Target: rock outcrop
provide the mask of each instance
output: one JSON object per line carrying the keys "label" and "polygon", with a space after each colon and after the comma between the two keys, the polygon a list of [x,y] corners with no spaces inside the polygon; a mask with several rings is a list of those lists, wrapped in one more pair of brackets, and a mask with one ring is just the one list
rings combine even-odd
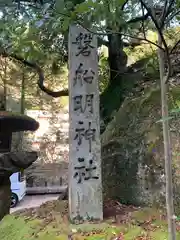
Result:
{"label": "rock outcrop", "polygon": [[[103,180],[103,187],[106,197],[118,198],[121,202],[129,204],[145,204],[164,203],[165,192],[164,183],[165,179],[164,174],[164,157],[163,142],[161,116],[161,111],[160,90],[158,86],[156,87],[150,88],[140,96],[127,99],[116,114],[114,118],[108,126],[102,136]],[[179,187],[180,179],[178,171],[180,164],[180,147],[179,143],[180,133],[179,114],[177,110],[180,106],[180,87],[170,87],[169,100],[169,109],[173,112],[172,109],[176,109],[171,115],[170,125],[172,141],[173,161],[173,171],[175,183],[175,202],[178,203],[179,195]]]}

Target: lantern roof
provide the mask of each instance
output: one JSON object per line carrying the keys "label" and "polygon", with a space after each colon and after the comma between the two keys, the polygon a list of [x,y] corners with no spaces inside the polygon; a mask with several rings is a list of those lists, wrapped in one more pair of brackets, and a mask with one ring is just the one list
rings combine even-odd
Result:
{"label": "lantern roof", "polygon": [[39,123],[34,119],[26,115],[21,114],[8,111],[0,111],[0,133],[8,133],[26,131],[36,131],[39,127]]}

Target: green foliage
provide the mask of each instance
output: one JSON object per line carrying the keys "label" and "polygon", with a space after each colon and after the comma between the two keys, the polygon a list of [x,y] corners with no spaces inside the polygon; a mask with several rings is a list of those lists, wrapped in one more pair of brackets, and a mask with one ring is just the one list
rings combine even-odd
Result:
{"label": "green foliage", "polygon": [[[139,1],[135,0],[128,1],[122,0],[115,0],[109,1],[105,0],[101,1],[99,0],[95,1],[91,0],[86,1],[82,0],[61,1],[55,1],[55,5],[51,5],[49,1],[43,6],[33,8],[31,6],[24,7],[23,0],[21,6],[20,10],[18,10],[17,5],[8,0],[6,8],[3,8],[2,15],[0,19],[1,39],[1,45],[4,47],[10,46],[8,51],[18,54],[27,59],[41,63],[42,65],[56,62],[56,65],[62,65],[64,61],[64,55],[67,55],[67,31],[70,23],[75,22],[89,28],[93,28],[93,31],[107,32],[107,29],[113,32],[117,32],[121,31],[126,33],[137,34],[137,29],[140,25],[140,23],[136,21],[127,25],[127,21],[138,16],[141,8]],[[151,60],[147,63],[146,70],[151,73],[155,70],[157,70],[157,58],[156,60],[153,45],[153,53],[144,49],[150,48],[148,44],[141,47],[137,47],[134,54],[132,50],[131,54],[139,55],[139,59],[143,55],[152,56]],[[103,80],[106,82],[107,74],[105,73],[106,76],[103,76]],[[100,83],[101,85],[107,86],[107,84]],[[107,72],[106,68],[104,72]]]}
{"label": "green foliage", "polygon": [[99,75],[100,91],[101,93],[105,91],[104,90],[108,87],[109,79],[109,71],[108,60],[106,56],[104,56],[103,52],[100,56],[99,65]]}
{"label": "green foliage", "polygon": [[63,54],[63,36],[66,32],[70,23],[75,22],[89,28],[93,27],[94,31],[106,31],[107,27],[114,32],[119,32],[121,27],[126,32],[137,34],[137,29],[141,23],[137,22],[127,25],[126,22],[132,18],[139,16],[139,10],[142,8],[137,0],[127,2],[124,9],[121,9],[126,1],[122,0],[115,0],[109,1],[105,0],[101,1],[99,0],[95,1],[91,0],[86,1],[82,0],[62,1],[64,0],[56,1],[53,7],[47,4],[42,9],[28,7],[22,8],[20,14],[16,7],[9,4],[13,1],[9,1],[8,8],[3,8],[3,16],[0,23],[1,32],[1,36],[3,36],[2,42],[4,45],[11,44],[11,51],[19,53],[26,58],[37,60],[36,59],[48,58],[49,53],[53,53],[53,58],[60,53]]}

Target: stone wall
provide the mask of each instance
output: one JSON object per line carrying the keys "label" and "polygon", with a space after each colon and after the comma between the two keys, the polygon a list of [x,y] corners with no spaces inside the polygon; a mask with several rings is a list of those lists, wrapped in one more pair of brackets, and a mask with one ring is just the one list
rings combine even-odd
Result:
{"label": "stone wall", "polygon": [[26,173],[27,183],[27,187],[40,187],[62,186],[67,185],[68,181],[68,164],[67,162],[55,163],[51,163],[41,164],[37,162],[38,163],[35,163],[25,171]]}
{"label": "stone wall", "polygon": [[39,129],[34,133],[28,133],[24,135],[23,149],[35,150],[39,151],[39,157],[37,161],[30,168],[26,170],[27,182],[28,187],[43,186],[52,186],[67,185],[68,165],[68,157],[69,151],[68,138],[69,124],[68,122],[69,116],[67,112],[68,111],[59,113],[54,112],[30,110],[26,110],[26,114],[36,119],[40,124]]}

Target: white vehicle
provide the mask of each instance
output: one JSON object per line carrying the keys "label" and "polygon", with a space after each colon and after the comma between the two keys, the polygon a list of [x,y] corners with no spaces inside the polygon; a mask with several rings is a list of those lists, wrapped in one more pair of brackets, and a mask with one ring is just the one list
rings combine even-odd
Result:
{"label": "white vehicle", "polygon": [[21,201],[26,194],[26,182],[23,170],[22,172],[15,173],[11,175],[10,179],[11,183],[11,208],[15,207],[18,203],[20,201]]}

